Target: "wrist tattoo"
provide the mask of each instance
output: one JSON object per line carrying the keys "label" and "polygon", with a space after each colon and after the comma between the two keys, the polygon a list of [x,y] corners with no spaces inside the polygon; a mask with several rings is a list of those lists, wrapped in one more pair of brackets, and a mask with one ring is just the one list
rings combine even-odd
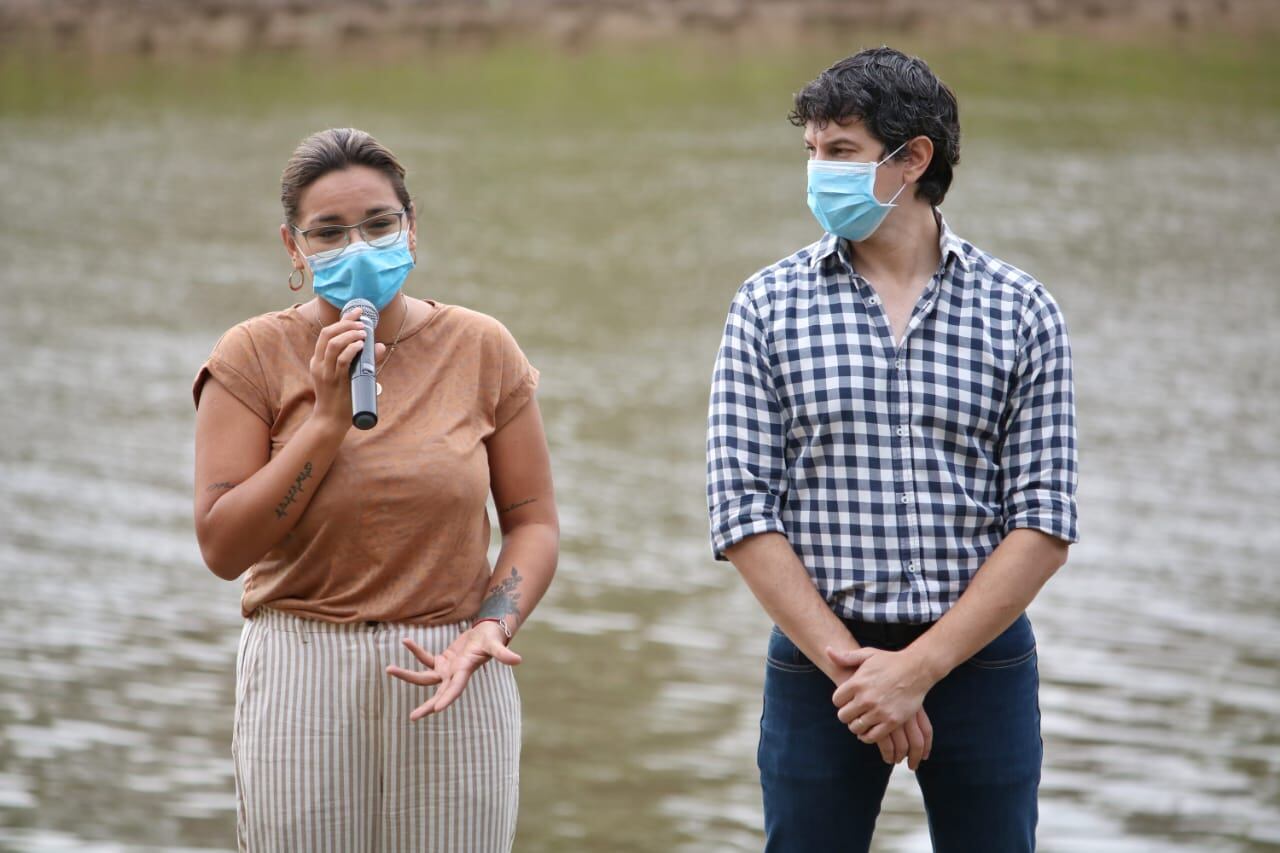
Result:
{"label": "wrist tattoo", "polygon": [[303,482],[312,476],[312,464],[308,461],[295,479],[294,484],[290,487],[289,491],[276,508],[276,512],[277,518],[284,518],[287,514],[287,508],[290,504],[294,503],[298,495],[304,491],[303,486]]}
{"label": "wrist tattoo", "polygon": [[499,514],[504,514],[525,505],[533,503],[538,500],[535,498],[530,498],[513,503],[505,507],[499,509]]}
{"label": "wrist tattoo", "polygon": [[485,618],[496,618],[500,619],[510,615],[520,616],[518,605],[521,594],[517,588],[523,580],[516,567],[512,566],[510,576],[506,578],[490,589],[474,620]]}
{"label": "wrist tattoo", "polygon": [[233,489],[238,484],[224,481],[211,484],[206,488],[206,492],[224,491]]}

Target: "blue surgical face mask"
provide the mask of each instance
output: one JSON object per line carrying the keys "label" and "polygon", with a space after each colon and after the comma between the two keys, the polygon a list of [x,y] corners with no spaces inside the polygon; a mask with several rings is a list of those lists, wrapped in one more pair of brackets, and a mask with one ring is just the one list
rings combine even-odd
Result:
{"label": "blue surgical face mask", "polygon": [[408,229],[403,229],[395,240],[387,246],[380,246],[364,241],[353,242],[335,257],[307,256],[306,259],[313,273],[313,286],[316,294],[339,309],[354,298],[364,298],[371,302],[380,310],[390,303],[401,288],[408,274],[416,265],[408,246]]}
{"label": "blue surgical face mask", "polygon": [[905,147],[906,142],[879,162],[849,162],[812,159],[808,161],[807,200],[813,215],[827,232],[855,242],[867,239],[880,225],[906,186],[905,182],[887,203],[879,202],[874,193],[876,168]]}

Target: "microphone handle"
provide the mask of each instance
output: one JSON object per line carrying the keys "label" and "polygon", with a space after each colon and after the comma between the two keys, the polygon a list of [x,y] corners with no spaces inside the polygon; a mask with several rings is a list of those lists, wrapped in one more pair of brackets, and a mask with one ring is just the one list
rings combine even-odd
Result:
{"label": "microphone handle", "polygon": [[361,316],[366,332],[365,344],[359,355],[352,361],[350,368],[353,415],[352,422],[356,428],[364,430],[370,429],[377,424],[377,404],[374,323],[368,316]]}

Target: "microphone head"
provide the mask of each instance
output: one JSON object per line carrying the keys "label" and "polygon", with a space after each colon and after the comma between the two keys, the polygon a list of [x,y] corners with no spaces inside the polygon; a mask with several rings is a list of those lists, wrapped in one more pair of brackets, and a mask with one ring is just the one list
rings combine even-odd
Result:
{"label": "microphone head", "polygon": [[353,310],[357,309],[361,310],[364,317],[371,322],[372,325],[376,326],[379,318],[379,313],[376,307],[368,300],[358,297],[350,300],[341,309],[340,316],[344,317]]}

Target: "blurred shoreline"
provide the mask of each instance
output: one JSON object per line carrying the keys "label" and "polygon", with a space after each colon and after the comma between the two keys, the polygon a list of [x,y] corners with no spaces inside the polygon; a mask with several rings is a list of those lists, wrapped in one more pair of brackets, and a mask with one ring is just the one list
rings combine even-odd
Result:
{"label": "blurred shoreline", "polygon": [[407,0],[217,0],[0,0],[0,48],[21,48],[25,51],[103,55],[221,55],[289,50],[373,49],[393,52],[481,47],[512,37],[538,39],[565,48],[710,35],[757,44],[794,42],[820,33],[869,31],[973,40],[1011,32],[1081,33],[1096,36],[1156,36],[1204,33],[1259,34],[1280,32],[1280,4],[1270,0],[925,0],[659,0],[441,0],[414,3]]}

